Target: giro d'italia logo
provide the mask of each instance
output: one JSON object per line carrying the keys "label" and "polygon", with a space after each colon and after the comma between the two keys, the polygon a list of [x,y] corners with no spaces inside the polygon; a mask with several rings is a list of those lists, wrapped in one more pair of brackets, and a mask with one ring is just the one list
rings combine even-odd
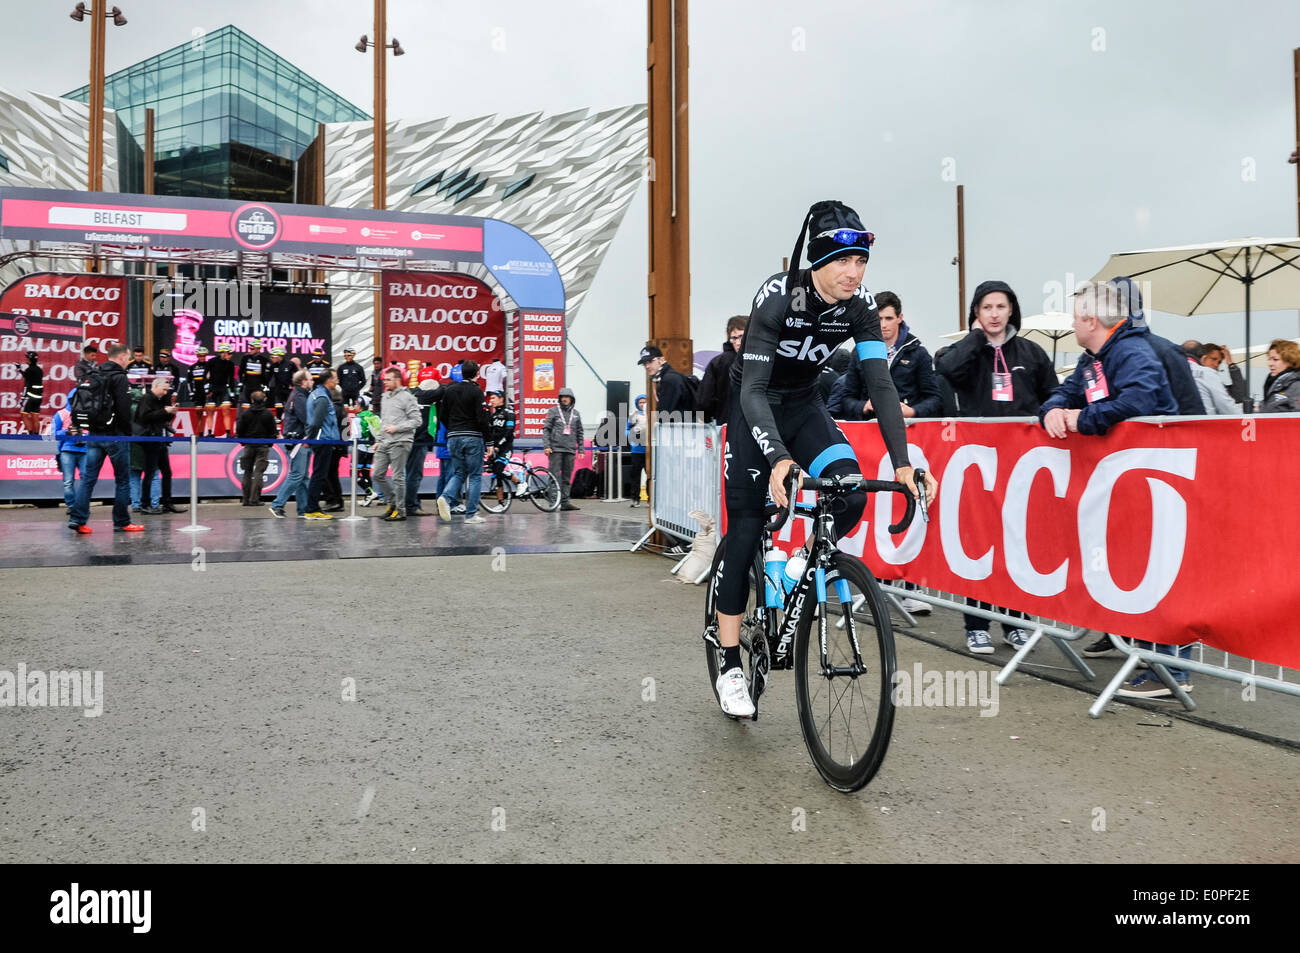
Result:
{"label": "giro d'italia logo", "polygon": [[267,206],[258,204],[249,204],[241,207],[233,213],[231,221],[232,235],[239,244],[248,249],[259,250],[269,248],[277,241],[281,233],[281,221],[278,215]]}
{"label": "giro d'italia logo", "polygon": [[16,335],[21,336],[27,335],[30,330],[30,322],[24,317],[15,317],[13,321],[13,329]]}
{"label": "giro d'italia logo", "polygon": [[[289,472],[288,459],[281,445],[271,445],[266,468],[263,475],[263,493],[269,493],[277,490]],[[236,488],[242,488],[244,471],[242,465],[242,448],[235,448],[229,452],[226,461],[226,475]]]}

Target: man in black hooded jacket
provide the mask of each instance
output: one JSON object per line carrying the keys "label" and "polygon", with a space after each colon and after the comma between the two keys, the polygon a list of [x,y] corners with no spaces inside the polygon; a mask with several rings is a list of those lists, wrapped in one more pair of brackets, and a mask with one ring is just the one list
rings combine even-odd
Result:
{"label": "man in black hooded jacket", "polygon": [[951,384],[958,400],[960,417],[1003,417],[1036,416],[1041,403],[1049,397],[1058,384],[1050,359],[1041,346],[1019,335],[1021,312],[1016,296],[1008,284],[1000,281],[985,281],[976,288],[968,317],[968,335],[935,358],[935,367]]}
{"label": "man in black hooded jacket", "polygon": [[[1022,317],[1016,296],[1008,284],[1000,281],[985,281],[976,288],[968,316],[968,335],[936,356],[935,369],[948,380],[956,394],[961,417],[1012,417],[1037,416],[1040,404],[1047,400],[1058,385],[1050,358],[1039,345],[1017,335]],[[975,654],[992,654],[994,650],[985,618],[966,613],[967,650]],[[1003,622],[1003,642],[1017,650],[1029,639],[1025,629]],[[967,604],[991,611],[990,605],[967,598]]]}

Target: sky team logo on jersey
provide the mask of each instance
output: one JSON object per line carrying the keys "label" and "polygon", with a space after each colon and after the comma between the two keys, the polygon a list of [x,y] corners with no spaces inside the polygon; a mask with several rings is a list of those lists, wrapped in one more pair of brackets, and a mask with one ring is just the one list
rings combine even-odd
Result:
{"label": "sky team logo on jersey", "polygon": [[814,337],[810,335],[805,337],[802,343],[791,340],[784,340],[779,343],[777,350],[779,355],[799,360],[807,360],[817,364],[823,363],[831,357],[832,349],[828,344],[814,344]]}
{"label": "sky team logo on jersey", "polygon": [[755,299],[755,306],[761,305],[769,295],[774,293],[785,294],[786,290],[787,275],[779,278],[775,278],[768,281],[760,290]]}
{"label": "sky team logo on jersey", "polygon": [[760,449],[765,455],[771,452],[771,447],[768,433],[760,430],[758,426],[752,427],[752,434]]}
{"label": "sky team logo on jersey", "polygon": [[860,285],[854,293],[856,297],[863,299],[867,304],[873,308],[877,307],[873,295],[862,286]]}

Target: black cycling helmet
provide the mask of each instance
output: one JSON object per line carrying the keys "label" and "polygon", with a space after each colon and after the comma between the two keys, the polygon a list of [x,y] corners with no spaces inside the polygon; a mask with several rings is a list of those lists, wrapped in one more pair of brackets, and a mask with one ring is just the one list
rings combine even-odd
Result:
{"label": "black cycling helmet", "polygon": [[812,204],[806,216],[791,259],[789,276],[791,282],[800,265],[806,236],[808,240],[810,268],[815,270],[836,259],[850,255],[861,255],[869,260],[869,251],[876,237],[865,229],[856,211],[838,201],[827,200]]}

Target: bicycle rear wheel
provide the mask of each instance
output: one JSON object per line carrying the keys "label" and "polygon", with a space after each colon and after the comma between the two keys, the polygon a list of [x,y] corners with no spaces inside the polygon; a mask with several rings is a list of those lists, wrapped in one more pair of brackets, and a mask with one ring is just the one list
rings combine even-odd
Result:
{"label": "bicycle rear wheel", "polygon": [[493,514],[502,514],[508,511],[513,501],[513,494],[514,484],[508,477],[504,477],[488,470],[484,475],[485,485],[480,496],[480,507]]}
{"label": "bicycle rear wheel", "polygon": [[[749,568],[749,581],[747,587],[747,600],[742,614],[740,638],[743,664],[745,669],[751,698],[756,704],[764,686],[769,669],[766,637],[770,615],[764,608],[765,604],[762,562],[756,555]],[[724,558],[727,542],[724,538],[718,547],[710,574],[706,597],[704,642],[709,683],[716,702],[720,705],[716,685],[721,669],[722,652],[718,636],[718,623],[716,607],[716,587],[719,569]],[[733,716],[727,715],[734,720],[740,720]]]}
{"label": "bicycle rear wheel", "polygon": [[560,489],[558,481],[550,471],[543,467],[530,467],[527,471],[527,485],[530,491],[530,499],[536,507],[544,512],[553,512],[559,509],[560,501]]}
{"label": "bicycle rear wheel", "polygon": [[[890,742],[894,713],[892,694],[895,665],[895,650],[888,610],[876,579],[858,559],[836,551],[826,585],[827,665],[839,671],[829,675],[822,669],[820,627],[814,632],[814,621],[819,623],[823,607],[815,602],[799,624],[795,639],[796,702],[805,743],[817,769],[829,786],[843,792],[853,792],[865,786],[878,771]],[[856,636],[865,673],[854,675],[844,672],[854,665],[852,637]]]}

